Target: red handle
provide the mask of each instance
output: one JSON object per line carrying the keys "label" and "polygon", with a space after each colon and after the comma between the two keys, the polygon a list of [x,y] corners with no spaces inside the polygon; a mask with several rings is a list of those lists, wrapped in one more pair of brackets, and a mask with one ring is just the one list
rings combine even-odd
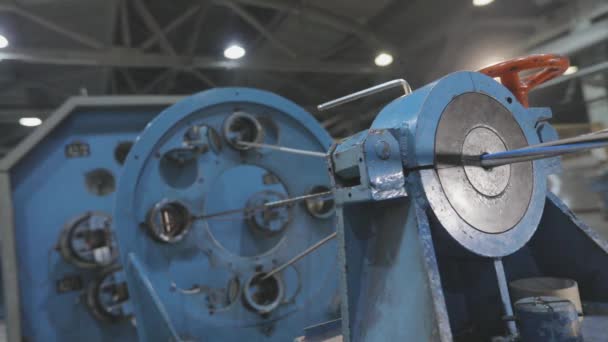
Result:
{"label": "red handle", "polygon": [[[555,54],[538,54],[514,59],[483,68],[478,71],[492,77],[500,77],[502,84],[509,89],[524,106],[528,108],[528,93],[535,87],[543,83],[563,74],[570,65],[568,57]],[[538,69],[543,67],[543,70],[520,79],[519,72],[532,69]]]}

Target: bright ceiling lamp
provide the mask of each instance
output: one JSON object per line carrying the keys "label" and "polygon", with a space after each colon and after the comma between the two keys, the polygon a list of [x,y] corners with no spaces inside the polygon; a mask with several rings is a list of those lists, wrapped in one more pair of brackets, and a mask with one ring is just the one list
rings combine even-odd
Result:
{"label": "bright ceiling lamp", "polygon": [[473,5],[477,7],[485,6],[490,4],[495,1],[493,0],[473,0]]}
{"label": "bright ceiling lamp", "polygon": [[9,42],[7,38],[4,36],[0,34],[0,48],[5,48],[9,46]]}
{"label": "bright ceiling lamp", "polygon": [[564,73],[564,75],[570,75],[575,73],[580,69],[576,66],[572,65],[571,67],[570,65]]}
{"label": "bright ceiling lamp", "polygon": [[384,53],[380,53],[376,56],[374,61],[376,65],[380,67],[384,67],[389,65],[392,64],[393,60],[393,56],[391,54],[382,52]]}
{"label": "bright ceiling lamp", "polygon": [[246,53],[245,49],[239,45],[234,44],[227,47],[224,51],[224,55],[226,58],[235,60],[244,57]]}
{"label": "bright ceiling lamp", "polygon": [[23,117],[19,119],[19,124],[21,124],[23,126],[30,127],[34,127],[39,125],[43,122],[42,121],[40,118],[34,117]]}

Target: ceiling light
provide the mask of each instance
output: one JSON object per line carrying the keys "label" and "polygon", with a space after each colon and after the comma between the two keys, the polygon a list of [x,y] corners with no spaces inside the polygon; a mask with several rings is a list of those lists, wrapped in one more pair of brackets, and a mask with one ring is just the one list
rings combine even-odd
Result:
{"label": "ceiling light", "polygon": [[0,48],[4,48],[8,47],[9,43],[8,39],[4,36],[0,34]]}
{"label": "ceiling light", "polygon": [[377,66],[384,67],[390,65],[393,61],[393,57],[391,54],[385,53],[379,53],[375,58],[375,60],[374,61]]}
{"label": "ceiling light", "polygon": [[579,70],[578,67],[573,65],[574,66],[569,66],[565,72],[564,71],[564,75],[570,75],[575,73]]}
{"label": "ceiling light", "polygon": [[40,118],[34,117],[24,117],[19,119],[19,123],[23,126],[30,127],[34,127],[39,125],[43,122],[42,121]]}
{"label": "ceiling light", "polygon": [[485,6],[490,4],[495,1],[493,0],[473,0],[473,5],[477,7]]}
{"label": "ceiling light", "polygon": [[244,48],[240,46],[235,44],[236,45],[231,45],[227,48],[224,51],[224,56],[229,59],[239,59],[243,57],[246,53],[245,49]]}
{"label": "ceiling light", "polygon": [[4,36],[0,34],[0,48],[5,48],[9,46],[9,42],[7,38]]}

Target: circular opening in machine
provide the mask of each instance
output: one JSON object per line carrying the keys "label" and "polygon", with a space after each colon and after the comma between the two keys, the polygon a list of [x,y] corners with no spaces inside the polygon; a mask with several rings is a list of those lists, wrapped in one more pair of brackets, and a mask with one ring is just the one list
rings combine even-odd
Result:
{"label": "circular opening in machine", "polygon": [[181,203],[176,201],[161,201],[152,208],[148,214],[147,227],[150,234],[156,239],[162,242],[172,243],[181,240],[188,231],[191,223],[191,216],[187,207]]}
{"label": "circular opening in machine", "polygon": [[165,183],[172,187],[181,189],[186,188],[193,184],[196,180],[198,176],[198,169],[197,154],[194,150],[186,148],[176,148],[164,153],[159,164],[160,174]]}
{"label": "circular opening in machine", "polygon": [[116,259],[118,254],[111,229],[111,217],[105,213],[87,213],[73,220],[66,224],[59,237],[58,249],[63,258],[72,264],[79,267],[88,268],[102,267],[112,264]]}
{"label": "circular opening in machine", "polygon": [[94,317],[101,321],[111,323],[117,323],[129,319],[132,315],[127,309],[124,304],[128,301],[129,295],[126,282],[119,280],[118,274],[122,269],[116,268],[108,271],[92,283],[87,289],[86,298],[87,305]]}
{"label": "circular opening in machine", "polygon": [[263,127],[259,121],[252,115],[242,112],[237,112],[226,118],[224,123],[223,132],[224,137],[230,146],[239,150],[246,150],[252,147],[245,145],[240,142],[251,143],[261,143],[263,140],[263,136],[264,132]]}
{"label": "circular opening in machine", "polygon": [[284,295],[284,288],[282,283],[279,278],[275,275],[265,278],[266,273],[257,273],[247,281],[244,291],[244,297],[246,305],[250,308],[262,314],[268,313],[275,309],[279,306]]}
{"label": "circular opening in machine", "polygon": [[109,170],[100,168],[87,172],[85,175],[85,184],[88,191],[92,194],[99,196],[104,196],[109,194],[115,191],[116,184],[115,183],[115,178]]}
{"label": "circular opening in machine", "polygon": [[[306,207],[309,213],[313,216],[319,218],[325,218],[329,217],[334,213],[335,203],[333,199],[333,194],[328,194],[326,195],[312,198],[305,201]],[[331,190],[327,187],[322,185],[317,185],[310,190],[308,194],[319,194],[328,192]]]}
{"label": "circular opening in machine", "polygon": [[125,141],[117,144],[114,151],[114,157],[117,162],[121,165],[123,165],[134,143],[131,141]]}
{"label": "circular opening in machine", "polygon": [[195,149],[199,153],[204,153],[210,150],[216,154],[220,152],[222,148],[222,143],[221,138],[219,134],[213,127],[206,125],[194,125],[190,126],[184,135],[184,143],[185,145]]}

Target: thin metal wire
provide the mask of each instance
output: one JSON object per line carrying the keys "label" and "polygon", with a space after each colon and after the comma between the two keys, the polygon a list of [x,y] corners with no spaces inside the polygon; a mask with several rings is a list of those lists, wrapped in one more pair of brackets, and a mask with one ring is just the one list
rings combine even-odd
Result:
{"label": "thin metal wire", "polygon": [[261,143],[248,142],[244,141],[236,141],[237,144],[249,147],[262,148],[266,148],[283,152],[301,155],[311,156],[316,157],[325,158],[329,155],[327,153],[298,149],[286,147],[278,145],[274,145]]}
{"label": "thin metal wire", "polygon": [[288,261],[280,266],[272,270],[263,276],[261,279],[264,280],[283,270],[298,261],[311,253],[328,242],[337,237],[337,232],[332,232],[334,233],[330,234],[305,250]]}
{"label": "thin metal wire", "polygon": [[272,208],[289,205],[298,202],[303,201],[314,198],[323,197],[329,197],[333,195],[333,191],[327,191],[311,194],[309,194],[291,198],[266,203],[258,206],[241,208],[228,210],[205,215],[197,216],[193,216],[191,220],[203,220],[211,218],[215,218],[220,216],[224,216],[231,215],[239,213],[249,213],[250,215],[244,217],[248,217],[254,212],[266,210]]}

